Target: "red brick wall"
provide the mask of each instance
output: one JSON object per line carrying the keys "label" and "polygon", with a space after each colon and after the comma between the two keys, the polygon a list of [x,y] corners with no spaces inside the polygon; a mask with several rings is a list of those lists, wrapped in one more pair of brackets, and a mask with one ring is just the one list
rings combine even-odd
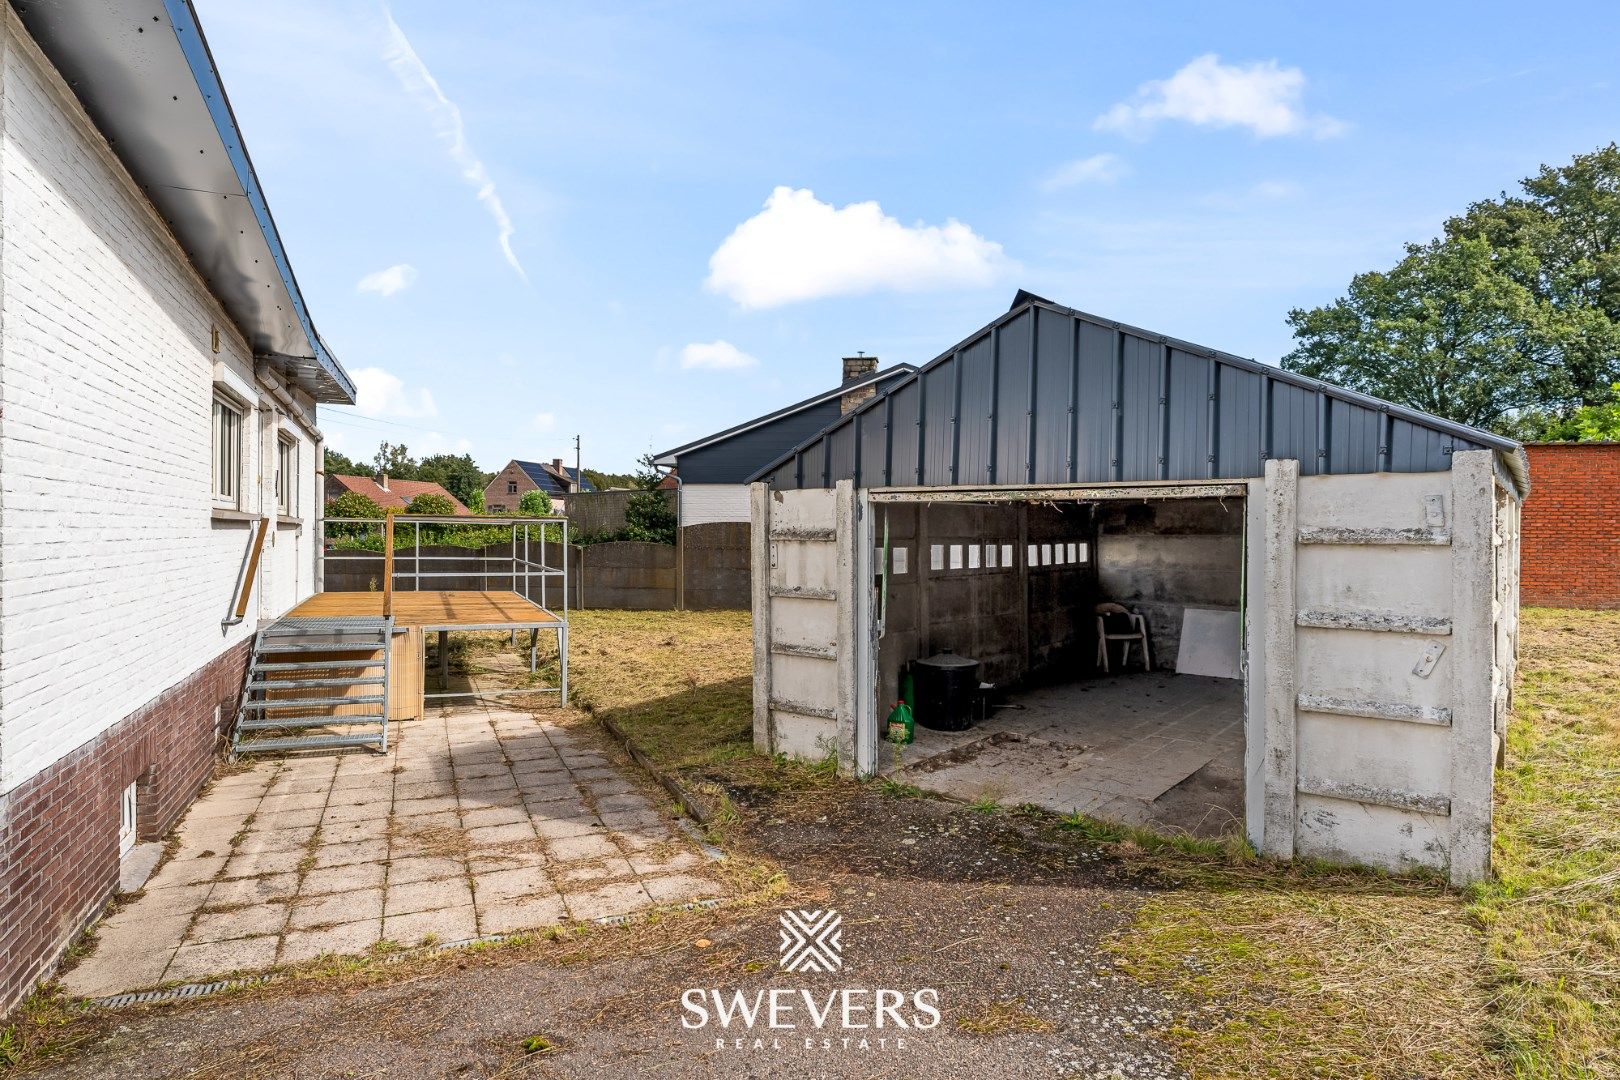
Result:
{"label": "red brick wall", "polygon": [[[485,506],[490,512],[507,511],[516,511],[523,495],[529,491],[537,489],[538,485],[514,462],[509,462],[508,466],[498,473],[485,490]],[[509,482],[515,482],[517,486],[516,493],[509,493]]]}
{"label": "red brick wall", "polygon": [[219,707],[221,729],[229,729],[240,693],[251,642],[244,641],[7,795],[0,797],[0,1017],[19,1001],[53,967],[65,947],[110,898],[117,886],[121,792],[132,782],[140,783],[136,826],[141,840],[163,838],[209,776],[218,744],[214,710]]}
{"label": "red brick wall", "polygon": [[1530,466],[1531,492],[1522,509],[1521,602],[1527,605],[1600,608],[1620,608],[1620,444],[1596,443],[1592,444],[1533,444],[1527,447]]}

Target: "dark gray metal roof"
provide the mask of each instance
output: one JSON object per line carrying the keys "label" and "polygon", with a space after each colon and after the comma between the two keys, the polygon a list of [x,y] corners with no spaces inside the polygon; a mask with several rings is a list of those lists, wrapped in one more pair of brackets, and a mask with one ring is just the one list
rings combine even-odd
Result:
{"label": "dark gray metal roof", "polygon": [[1268,458],[1297,459],[1304,474],[1448,470],[1453,452],[1491,448],[1521,496],[1529,490],[1523,447],[1512,440],[1249,360],[1086,314],[1021,292],[1010,311],[751,476],[780,488],[830,487],[840,479],[853,479],[857,487],[1031,485],[1259,477]]}
{"label": "dark gray metal roof", "polygon": [[868,374],[788,406],[657,455],[654,460],[660,466],[675,468],[683,483],[743,483],[766,462],[773,461],[807,437],[821,430],[840,414],[840,402],[844,394],[870,386],[880,393],[917,369],[910,364],[897,364]]}
{"label": "dark gray metal roof", "polygon": [[11,0],[25,26],[80,99],[81,103],[160,214],[256,355],[323,404],[354,404],[355,386],[319,336],[308,313],[190,0]]}

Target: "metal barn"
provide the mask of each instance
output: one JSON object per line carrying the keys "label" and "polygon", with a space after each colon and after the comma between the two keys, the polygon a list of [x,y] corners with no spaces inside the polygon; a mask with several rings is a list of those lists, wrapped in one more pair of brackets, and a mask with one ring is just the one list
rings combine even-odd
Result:
{"label": "metal barn", "polygon": [[[836,760],[846,774],[900,773],[923,788],[1205,832],[1241,827],[1260,851],[1393,867],[1436,867],[1463,883],[1488,872],[1493,772],[1503,735],[1516,649],[1519,505],[1529,486],[1524,451],[1515,442],[1251,361],[1074,311],[1021,292],[1011,310],[757,473],[752,484],[755,743],[762,751]],[[927,661],[976,664],[971,727],[934,731],[921,713],[914,743],[890,744],[883,723],[907,673],[923,673]]]}

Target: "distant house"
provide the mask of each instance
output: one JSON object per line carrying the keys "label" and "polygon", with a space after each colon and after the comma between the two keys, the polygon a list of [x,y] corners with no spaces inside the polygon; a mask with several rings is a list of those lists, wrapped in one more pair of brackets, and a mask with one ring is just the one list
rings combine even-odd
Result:
{"label": "distant house", "polygon": [[331,474],[326,477],[326,501],[330,503],[345,493],[356,493],[364,496],[383,509],[405,510],[414,499],[423,494],[441,495],[453,503],[455,516],[470,516],[472,512],[441,485],[435,482],[391,479],[385,473],[375,477]]}
{"label": "distant house", "polygon": [[724,521],[748,522],[750,515],[747,481],[752,475],[803,442],[876,393],[885,391],[916,368],[901,363],[879,371],[876,357],[856,356],[842,359],[842,381],[836,388],[655,456],[655,465],[672,470],[680,480],[681,526]]}
{"label": "distant house", "polygon": [[562,511],[568,495],[575,492],[595,492],[595,487],[574,468],[565,467],[561,459],[554,459],[549,463],[525,461],[514,459],[498,473],[485,490],[485,507],[492,512],[516,511],[524,494],[535,489],[545,491],[551,499],[555,510]]}

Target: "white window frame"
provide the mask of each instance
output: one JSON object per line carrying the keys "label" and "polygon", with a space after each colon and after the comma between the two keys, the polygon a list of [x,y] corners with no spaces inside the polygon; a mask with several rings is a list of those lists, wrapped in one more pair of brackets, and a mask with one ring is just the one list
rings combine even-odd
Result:
{"label": "white window frame", "polygon": [[[213,397],[211,415],[211,473],[212,499],[214,506],[233,510],[240,509],[243,489],[244,448],[250,410],[234,397],[216,391]],[[235,432],[234,445],[227,450],[222,422],[222,412],[228,412],[235,417]],[[229,480],[229,488],[225,488],[225,480]]]}
{"label": "white window frame", "polygon": [[284,517],[298,518],[298,485],[299,447],[297,438],[285,432],[278,432],[276,454],[275,494],[278,514]]}

